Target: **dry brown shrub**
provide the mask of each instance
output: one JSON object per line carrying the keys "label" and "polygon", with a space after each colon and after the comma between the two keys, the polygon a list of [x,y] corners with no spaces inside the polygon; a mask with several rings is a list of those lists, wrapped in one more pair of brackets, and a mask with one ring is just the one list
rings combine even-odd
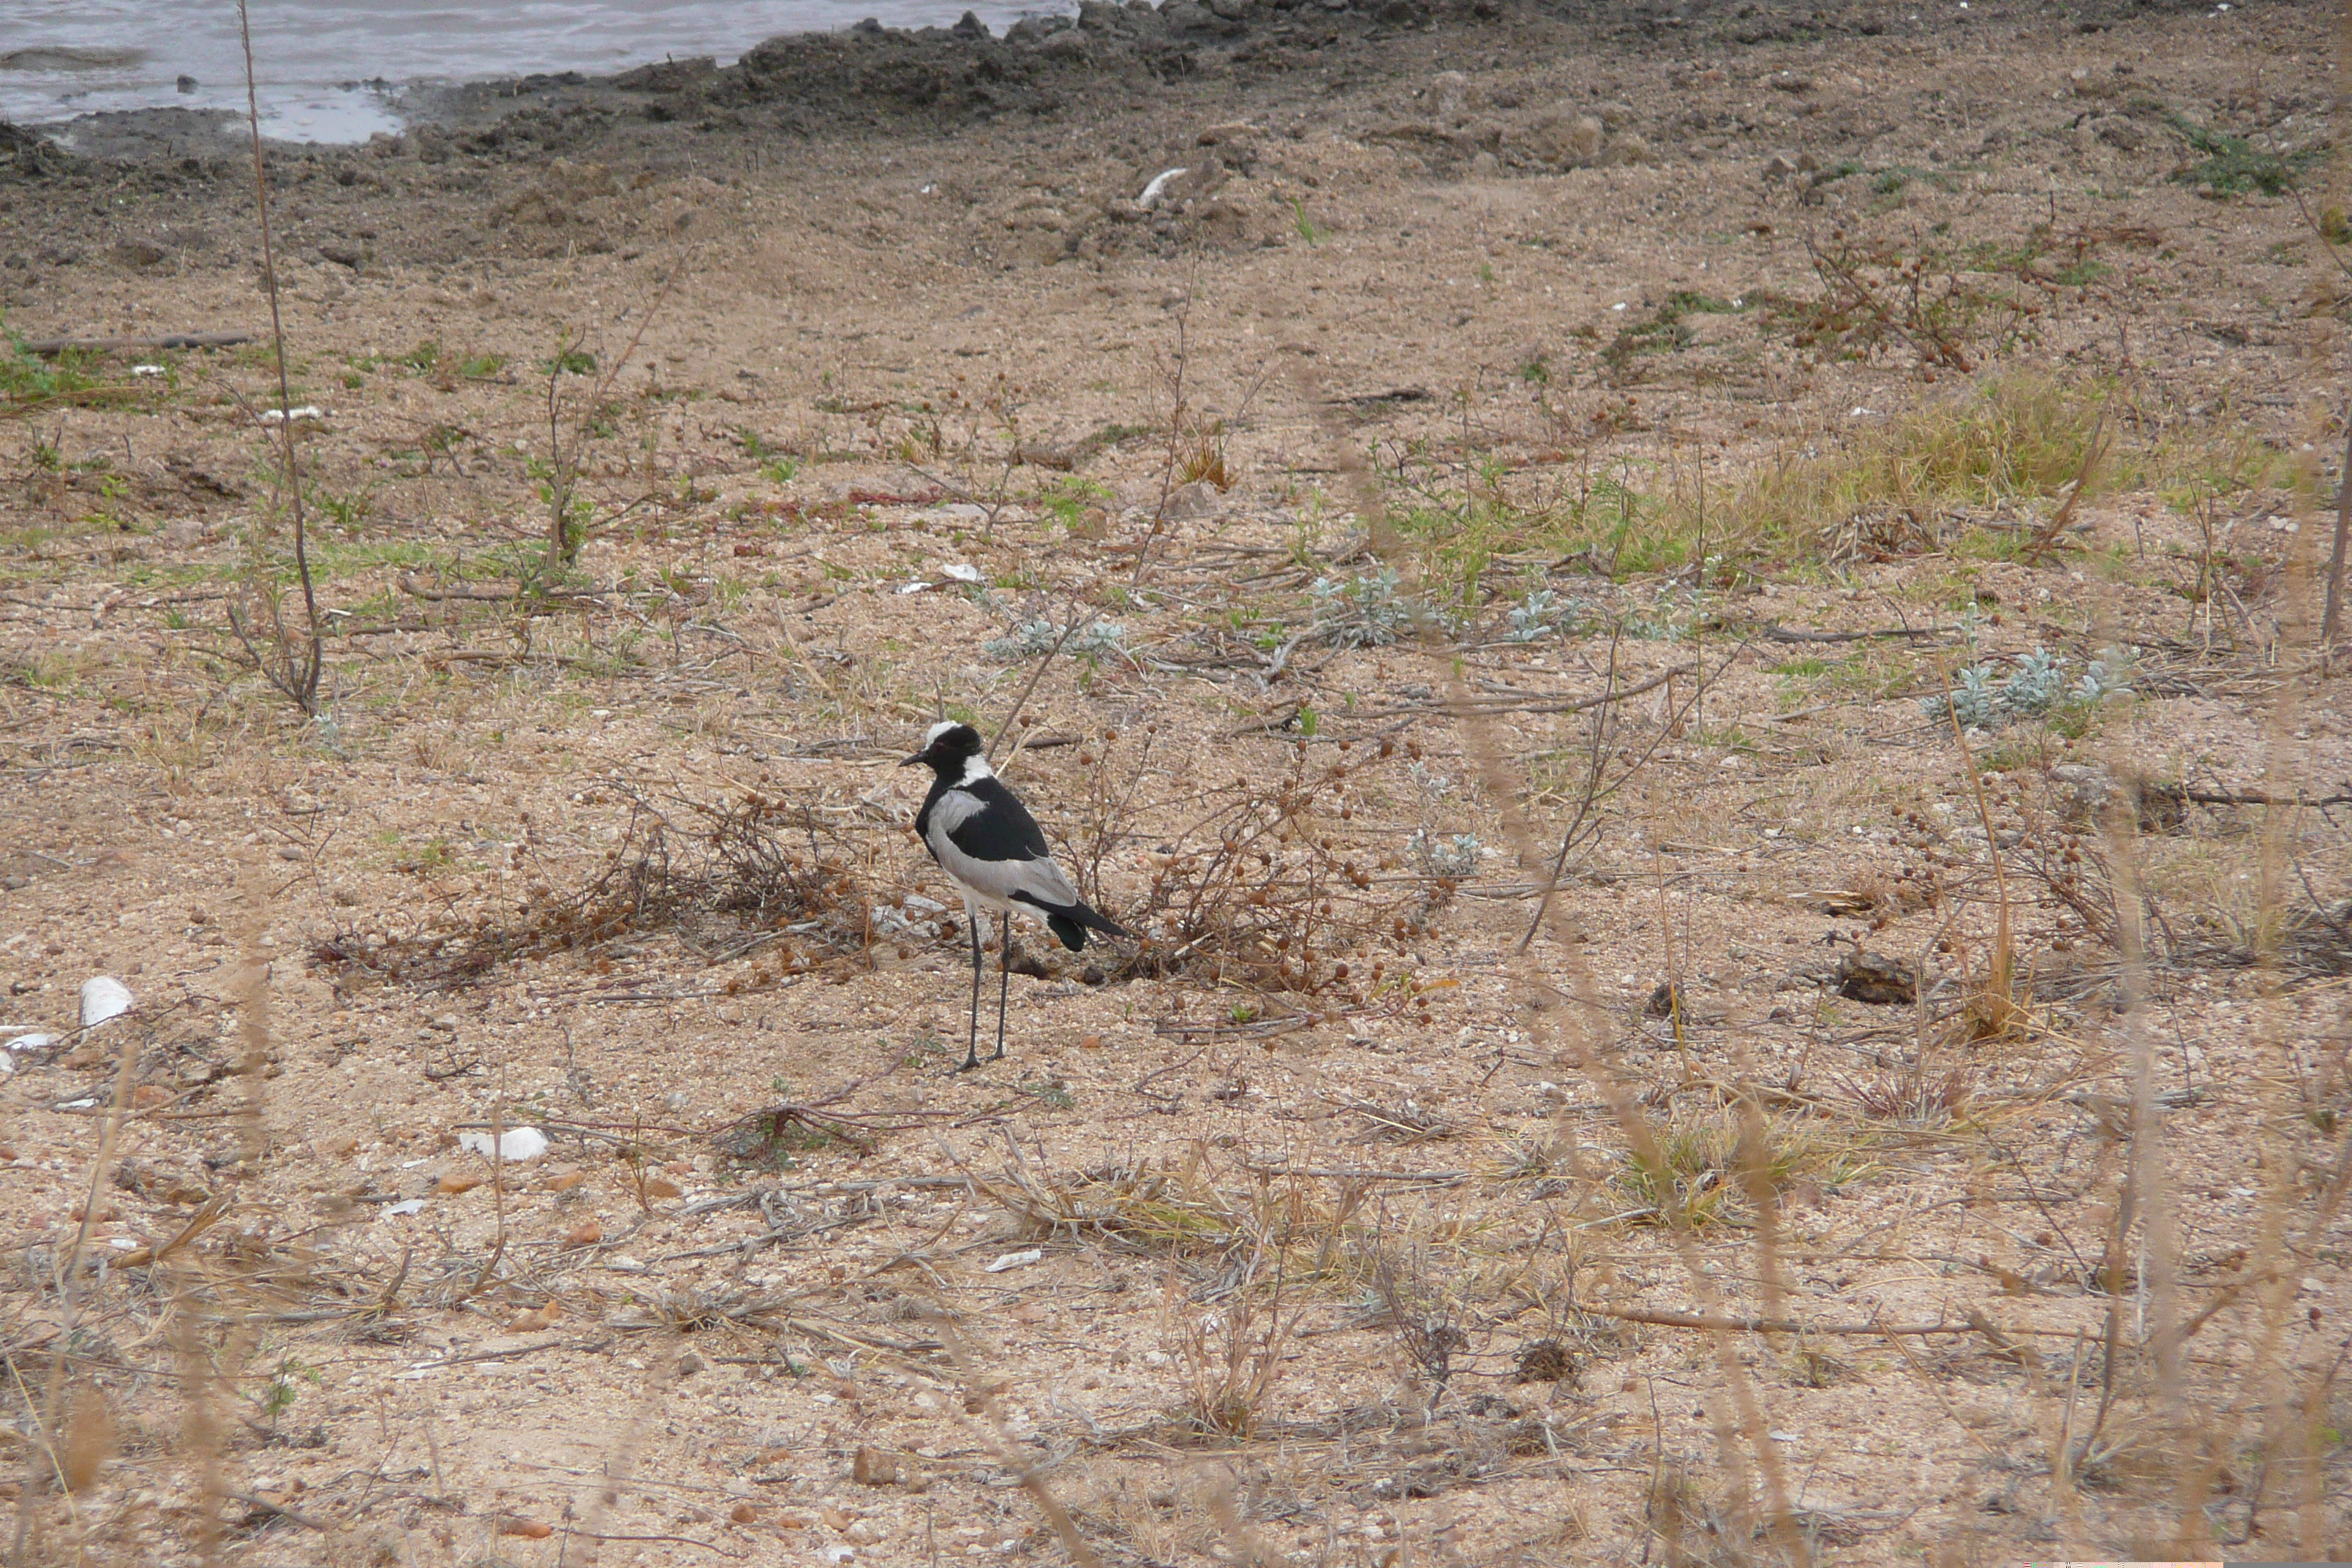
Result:
{"label": "dry brown shrub", "polygon": [[1337,760],[1322,764],[1307,741],[1293,742],[1284,769],[1269,778],[1243,778],[1200,792],[1204,809],[1149,859],[1150,873],[1141,905],[1120,917],[1147,936],[1122,974],[1178,975],[1222,982],[1264,992],[1339,995],[1360,1005],[1381,976],[1358,968],[1376,948],[1399,942],[1422,930],[1456,889],[1452,879],[1418,873],[1356,820],[1369,814],[1366,784],[1420,756],[1417,744],[1385,740],[1339,743]]}
{"label": "dry brown shrub", "polygon": [[671,931],[706,963],[719,963],[763,946],[778,946],[781,969],[796,973],[826,955],[859,951],[875,936],[867,897],[869,848],[822,816],[814,804],[751,790],[733,798],[664,797],[619,785],[630,809],[618,843],[584,883],[560,894],[534,878],[511,922],[496,922],[487,912],[403,936],[379,939],[349,930],[314,946],[313,962],[341,975],[440,990],[479,983],[499,965],[570,952],[590,954],[623,939]]}

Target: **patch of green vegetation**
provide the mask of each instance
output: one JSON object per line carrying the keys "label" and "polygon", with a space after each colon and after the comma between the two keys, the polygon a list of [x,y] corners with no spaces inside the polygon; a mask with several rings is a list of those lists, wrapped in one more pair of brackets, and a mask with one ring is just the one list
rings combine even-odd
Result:
{"label": "patch of green vegetation", "polygon": [[1302,198],[1294,196],[1292,200],[1295,231],[1310,247],[1317,246],[1327,234],[1308,217]]}
{"label": "patch of green vegetation", "polygon": [[289,1353],[281,1359],[276,1370],[255,1401],[263,1417],[274,1427],[278,1417],[297,1402],[301,1384],[321,1385],[322,1373]]}
{"label": "patch of green vegetation", "polygon": [[1076,1109],[1076,1098],[1063,1079],[1056,1078],[1039,1083],[1022,1082],[1015,1086],[1018,1091],[1052,1109],[1066,1110]]}
{"label": "patch of green vegetation", "polygon": [[1985,747],[1977,758],[1979,770],[1990,773],[2039,772],[2052,761],[2048,734],[2036,731],[2008,735]]}
{"label": "patch of green vegetation", "polygon": [[485,380],[495,377],[502,372],[507,363],[506,355],[494,353],[485,353],[466,357],[459,363],[459,374],[467,379]]}
{"label": "patch of green vegetation", "polygon": [[49,357],[33,354],[19,333],[4,331],[5,353],[0,353],[0,412],[55,405],[73,405],[110,400],[134,390],[131,387],[109,381],[88,369],[94,363],[91,357],[70,352]]}
{"label": "patch of green vegetation", "polygon": [[1748,307],[1692,290],[1675,290],[1647,318],[1623,328],[1602,353],[1603,362],[1618,369],[1638,356],[1650,353],[1681,351],[1696,340],[1696,330],[1686,324],[1685,318],[1696,314],[1733,314]]}
{"label": "patch of green vegetation", "polygon": [[2172,180],[2210,199],[2256,193],[2269,196],[2283,196],[2294,187],[2298,175],[2320,155],[2315,150],[2284,155],[2260,149],[2243,138],[2207,126],[2200,126],[2177,111],[2167,114],[2167,121],[2203,159],[2173,173]]}
{"label": "patch of green vegetation", "polygon": [[1486,485],[1453,496],[1417,490],[1394,508],[1392,514],[1399,533],[1423,550],[1425,589],[1436,605],[1454,611],[1477,609],[1486,601],[1482,579],[1499,558],[1538,555],[1552,560],[1581,555],[1610,577],[1670,569],[1686,562],[1693,537],[1678,523],[1670,525],[1665,504],[1634,487],[1642,464],[1625,458],[1569,494],[1538,506],[1522,506]]}
{"label": "patch of green vegetation", "polygon": [[1081,526],[1086,510],[1110,496],[1108,488],[1096,481],[1071,477],[1056,480],[1040,490],[1034,499],[1040,508],[1066,531],[1075,531]]}
{"label": "patch of green vegetation", "polygon": [[[2054,496],[2076,479],[2113,390],[2103,384],[2073,386],[2037,377],[2003,377],[1987,381],[1970,395],[1889,423],[1838,449],[1764,469],[1731,498],[1725,525],[1744,548],[1763,555],[1804,550],[1845,526],[1857,513],[1874,507],[1909,508],[1926,516],[1953,507],[1987,506],[1996,501]],[[2129,481],[2133,475],[2117,452],[2091,475],[2091,489]]]}
{"label": "patch of green vegetation", "polygon": [[1801,679],[1811,679],[1826,674],[1832,667],[1830,661],[1819,657],[1807,657],[1780,662],[1769,667],[1769,673],[1779,676]]}
{"label": "patch of green vegetation", "polygon": [[348,532],[355,531],[373,510],[373,498],[371,492],[362,488],[341,492],[331,492],[312,485],[308,491],[309,500],[323,519]]}
{"label": "patch of green vegetation", "polygon": [[597,363],[593,353],[576,349],[570,349],[559,353],[541,365],[541,374],[551,376],[557,374],[589,375],[596,374]]}
{"label": "patch of green vegetation", "polygon": [[398,356],[396,361],[420,372],[431,370],[438,362],[444,351],[436,340],[426,339],[421,341],[404,354]]}
{"label": "patch of green vegetation", "polygon": [[446,546],[421,541],[380,539],[341,540],[317,535],[310,541],[310,553],[313,574],[322,579],[348,576],[383,568],[411,570],[428,567],[454,571],[463,563],[456,552]]}
{"label": "patch of green vegetation", "polygon": [[1738,1118],[1728,1112],[1670,1124],[1656,1137],[1654,1163],[1629,1154],[1616,1180],[1625,1195],[1649,1211],[1631,1217],[1638,1224],[1664,1225],[1664,1201],[1669,1192],[1689,1226],[1699,1229],[1717,1223],[1742,1226],[1753,1223],[1749,1194],[1759,1184],[1776,1193],[1801,1179],[1829,1190],[1865,1177],[1876,1169],[1859,1146],[1840,1146],[1821,1134],[1770,1122],[1761,1130],[1761,1149],[1748,1149]]}
{"label": "patch of green vegetation", "polygon": [[62,692],[74,688],[79,678],[83,662],[75,655],[62,650],[47,650],[0,667],[0,683],[54,692]]}

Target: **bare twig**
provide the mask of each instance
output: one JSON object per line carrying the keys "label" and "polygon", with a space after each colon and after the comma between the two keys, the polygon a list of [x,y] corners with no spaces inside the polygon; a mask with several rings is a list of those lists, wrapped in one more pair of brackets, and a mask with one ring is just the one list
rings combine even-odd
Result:
{"label": "bare twig", "polygon": [[2027,565],[2035,565],[2072,521],[2077,505],[2105,450],[2104,429],[2107,411],[2102,407],[2084,447],[2082,462],[2063,502],[2028,542],[2022,557]]}
{"label": "bare twig", "polygon": [[267,597],[273,644],[270,657],[262,658],[233,605],[229,616],[236,637],[255,656],[266,678],[307,714],[315,714],[323,659],[320,617],[308,555],[301,480],[295,447],[295,429],[269,215],[264,149],[258,123],[257,99],[247,0],[238,0],[238,17],[247,92],[258,227],[263,257],[263,279],[269,304],[278,391],[278,421],[281,478],[291,510],[294,555],[308,625],[304,647],[299,656],[288,649],[288,635],[275,593]]}
{"label": "bare twig", "polygon": [[2345,418],[2346,431],[2345,459],[2339,480],[2335,529],[2326,584],[2321,636],[2323,648],[2332,646],[2341,632],[2341,601],[2347,569],[2347,547],[2352,545],[2352,405],[2348,405]]}
{"label": "bare twig", "polygon": [[26,353],[46,356],[69,353],[106,353],[128,351],[236,346],[251,342],[251,333],[219,331],[95,338],[53,338],[24,340],[19,346]]}

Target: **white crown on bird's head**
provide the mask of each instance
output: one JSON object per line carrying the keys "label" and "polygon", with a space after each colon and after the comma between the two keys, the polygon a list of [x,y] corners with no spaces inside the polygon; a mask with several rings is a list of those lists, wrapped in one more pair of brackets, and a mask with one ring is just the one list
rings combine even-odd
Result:
{"label": "white crown on bird's head", "polygon": [[[950,720],[934,724],[927,733],[925,747],[901,765],[926,763],[943,773],[954,759],[961,758],[964,766],[961,783],[970,784],[993,774],[985,756],[985,749],[977,730],[966,722]],[[954,736],[956,743],[942,750],[941,742]]]}

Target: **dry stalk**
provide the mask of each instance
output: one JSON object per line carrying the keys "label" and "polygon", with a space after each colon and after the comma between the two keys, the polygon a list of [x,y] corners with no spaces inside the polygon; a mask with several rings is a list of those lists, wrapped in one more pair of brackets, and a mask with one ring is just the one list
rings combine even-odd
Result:
{"label": "dry stalk", "polygon": [[[2140,808],[2134,791],[2120,788],[2111,794],[2101,825],[2113,877],[2114,938],[2121,959],[2124,1015],[2121,1026],[2132,1076],[2131,1131],[2127,1181],[2139,1216],[2143,1248],[2153,1263],[2153,1331],[2142,1316],[2133,1337],[2153,1350],[2158,1398],[2168,1411],[2167,1424],[2183,1437],[2175,1490],[2184,1532],[2202,1537],[2202,1510],[2189,1504],[2196,1491],[2194,1446],[2185,1438],[2200,1423],[2186,1387],[2185,1338],[2180,1330],[2179,1248],[2164,1156],[2164,1133],[2156,1101],[2157,1054],[2149,1018],[2144,887],[2140,860]],[[2079,1455],[2062,1453],[2059,1462],[2068,1477],[2079,1473]],[[2129,737],[2118,735],[2114,752],[2119,763],[2133,751]],[[2111,1325],[2108,1356],[2112,1367],[2114,1330]]]}
{"label": "dry stalk", "polygon": [[2011,905],[2004,858],[1979,771],[1958,716],[1958,707],[1949,674],[1938,659],[1938,676],[1947,689],[1946,712],[1958,744],[1986,840],[1995,878],[1997,903],[1994,945],[1986,975],[1969,998],[1966,1025],[1970,1039],[1992,1038],[2006,1035],[2027,1011],[2016,999]]}
{"label": "dry stalk", "polygon": [[301,479],[295,447],[295,425],[269,217],[263,142],[258,125],[257,99],[247,0],[238,0],[237,15],[245,69],[264,284],[270,309],[272,338],[279,395],[277,412],[280,480],[289,505],[293,525],[293,552],[306,613],[306,627],[300,652],[292,651],[276,593],[265,595],[270,620],[270,647],[267,653],[257,647],[234,605],[230,608],[231,628],[270,683],[296,703],[307,716],[316,714],[323,657],[320,617],[309,560]]}
{"label": "dry stalk", "polygon": [[34,1435],[34,1452],[19,1493],[17,1528],[11,1554],[12,1563],[23,1563],[37,1532],[37,1500],[47,1494],[48,1481],[55,1479],[70,1509],[74,1507],[59,1421],[69,1375],[68,1358],[73,1336],[86,1304],[79,1280],[112,1153],[127,1112],[139,1055],[138,1038],[129,1027],[118,1028],[121,1054],[112,1097],[84,1190],[81,1215],[58,1287],[64,1306]]}
{"label": "dry stalk", "polygon": [[[551,515],[546,552],[542,560],[543,586],[553,585],[562,569],[571,565],[587,535],[584,522],[576,537],[572,527],[572,510],[578,480],[579,451],[585,435],[574,438],[568,450],[562,437],[561,384],[566,362],[578,353],[585,338],[583,332],[560,348],[550,366],[546,406],[550,457],[548,488]],[[599,377],[588,401],[592,410],[605,402],[655,315],[658,312],[692,255],[691,248],[686,256],[673,260],[666,271],[660,288],[648,306],[639,313],[637,324],[623,352]]]}
{"label": "dry stalk", "polygon": [[1286,1316],[1285,1271],[1280,1253],[1274,1254],[1274,1281],[1269,1300],[1259,1302],[1255,1279],[1268,1250],[1264,1237],[1241,1265],[1235,1288],[1206,1313],[1194,1309],[1172,1264],[1168,1276],[1164,1301],[1168,1334],[1183,1376],[1191,1418],[1204,1436],[1244,1441],[1257,1431],[1263,1405],[1282,1376],[1296,1312]]}
{"label": "dry stalk", "polygon": [[[2326,572],[2320,639],[2322,652],[2332,648],[2342,630],[2341,611],[2348,550],[2352,550],[2352,404],[2347,404],[2345,415],[2345,458],[2340,476],[2330,557]],[[2342,231],[2311,210],[2298,181],[2288,187],[2303,222],[2319,246],[2317,296],[2324,299],[2334,293],[2338,280],[2335,274],[2352,279],[2352,263],[2337,238]],[[2333,107],[2339,124],[2352,112],[2352,83],[2347,83],[2345,72],[2352,69],[2352,4],[2339,13],[2336,33],[2336,91]],[[2332,194],[2339,200],[2335,211],[2341,214],[2347,185],[2347,152],[2339,138],[2331,144],[2328,169]]]}
{"label": "dry stalk", "polygon": [[[1546,911],[1560,964],[1568,969],[1576,1008],[1547,1009],[1537,1016],[1537,1028],[1557,1032],[1566,1058],[1600,1087],[1638,1163],[1659,1174],[1660,1204],[1692,1292],[1708,1317],[1722,1317],[1720,1291],[1706,1269],[1690,1225],[1676,1196],[1650,1119],[1590,1037],[1591,1021],[1605,1016],[1593,977],[1565,914],[1549,906]],[[1709,1336],[1734,1416],[1718,1426],[1718,1441],[1738,1497],[1752,1496],[1747,1460],[1732,1439],[1734,1432],[1744,1437],[1763,1481],[1767,1529],[1790,1563],[1810,1563],[1813,1558],[1792,1506],[1790,1487],[1755,1388],[1730,1332],[1710,1331]],[[1537,864],[1539,854],[1518,804],[1518,794],[1493,730],[1472,702],[1457,660],[1426,626],[1422,640],[1434,676],[1464,725],[1468,750],[1521,864]],[[1297,378],[1308,405],[1325,409],[1325,434],[1335,466],[1350,484],[1372,548],[1409,588],[1412,603],[1425,603],[1418,562],[1395,535],[1376,482],[1328,412],[1314,376],[1302,357]],[[1531,989],[1549,989],[1549,981],[1523,948],[1508,956],[1517,979]],[[1559,1028],[1559,1020],[1572,1013],[1577,1024]]]}
{"label": "dry stalk", "polygon": [[2105,450],[2103,437],[2107,411],[2102,406],[2085,447],[2081,463],[2064,499],[2030,541],[2023,552],[2024,564],[2036,566],[2073,521],[2076,507]]}
{"label": "dry stalk", "polygon": [[[1013,730],[1022,711],[1047,669],[1068,644],[1092,627],[1101,617],[1101,611],[1097,608],[1089,611],[1084,622],[1069,619],[1053,645],[1039,659],[1003,719],[1000,721],[989,742],[986,756],[992,762],[997,748]],[[1071,608],[1075,611],[1077,596],[1073,593]]]}
{"label": "dry stalk", "polygon": [[[2310,604],[2313,528],[2308,527],[2315,487],[2315,465],[2306,457],[2298,498],[2305,525],[2294,535],[2277,632],[2281,665],[2294,669],[2278,683],[2268,744],[2266,792],[2273,804],[2265,807],[2260,841],[2255,956],[2260,983],[2255,1028],[2263,1060],[2284,1059],[2292,1005],[2286,996],[2278,945],[2287,894],[2288,832],[2298,811],[2292,803],[2303,774],[2296,735],[2312,674]],[[2300,1124],[2284,1074],[2264,1074],[2262,1164],[2266,1176],[2260,1230],[2249,1272],[2259,1284],[2263,1322],[2248,1378],[2261,1382],[2260,1399],[2233,1402],[2239,1411],[2254,1405],[2264,1411],[2264,1453],[2286,1447],[2294,1426],[2303,1469],[2316,1469],[2317,1459],[2307,1424],[2289,1422],[2294,1402],[2284,1343],[2305,1260],[2294,1257],[2287,1222],[2296,1196],[2297,1152],[2285,1143],[2284,1129]],[[2321,1544],[2315,1514],[2305,1511],[2301,1548],[2315,1554]]]}
{"label": "dry stalk", "polygon": [[[2256,1236],[2243,1278],[2260,1312],[2239,1398],[2209,1402],[2203,1445],[2184,1445],[2175,1476],[2175,1506],[2184,1540],[2198,1540],[2223,1465],[2242,1449],[2247,1411],[2262,1411],[2265,1479],[2271,1456],[2287,1457],[2311,1480],[2318,1467],[2309,1423],[2292,1419],[2297,1405],[2284,1348],[2298,1284],[2306,1266],[2298,1256],[2321,1236],[2346,1184],[2342,1176],[2322,1195],[2311,1226],[2300,1240],[2288,1233],[2301,1156],[2287,1143],[2284,1130],[2302,1124],[2286,1074],[2263,1073],[2256,1162],[2265,1180]],[[2280,948],[2288,877],[2287,838],[2303,773],[2295,737],[2312,681],[2319,673],[2305,647],[2311,640],[2312,528],[2298,529],[2288,564],[2277,637],[2280,671],[2266,734],[2265,800],[2258,847],[2257,910],[2250,938],[2259,981],[2253,1035],[2260,1060],[2277,1061],[2287,1056],[2288,1003]],[[2181,1373],[2163,1370],[2163,1358],[2180,1359],[2179,1348],[2206,1321],[2235,1301],[2240,1291],[2225,1289],[2173,1333],[2165,1331],[2168,1314],[2159,1310],[2158,1348],[2161,1388],[2173,1398]],[[2303,1517],[2303,1550],[2314,1553],[2321,1542],[2318,1516],[2307,1507]],[[2312,470],[2307,461],[2300,497],[2306,521],[2313,509]],[[2118,912],[2137,911],[2137,900],[2117,897]],[[2258,1481],[2249,1511],[2259,1509],[2262,1486]],[[2347,1137],[2344,1159],[2352,1160],[2352,1137]]]}
{"label": "dry stalk", "polygon": [[1228,1558],[1250,1568],[1288,1568],[1291,1560],[1277,1548],[1269,1544],[1250,1529],[1235,1500],[1230,1481],[1221,1479],[1209,1491],[1208,1503],[1213,1518],[1234,1548]]}
{"label": "dry stalk", "polygon": [[[629,1425],[606,1457],[604,1473],[593,1490],[578,1530],[572,1525],[576,1510],[568,1509],[558,1549],[557,1568],[573,1568],[569,1551],[575,1538],[586,1542],[579,1568],[590,1568],[597,1560],[604,1520],[631,1482],[654,1415],[675,1383],[679,1339],[673,1331],[659,1352],[649,1357],[646,1382]],[[446,1485],[441,1481],[437,1440],[433,1438],[428,1411],[428,1441],[434,1444],[433,1461],[437,1489],[446,1495]]]}
{"label": "dry stalk", "polygon": [[1045,1481],[1045,1463],[1022,1460],[1019,1447],[1006,1427],[992,1385],[977,1373],[971,1352],[953,1326],[951,1317],[934,1302],[930,1320],[963,1381],[968,1404],[975,1405],[983,1415],[1001,1466],[1013,1474],[1054,1528],[1070,1559],[1081,1568],[1102,1568],[1101,1560],[1079,1531],[1072,1516]]}

